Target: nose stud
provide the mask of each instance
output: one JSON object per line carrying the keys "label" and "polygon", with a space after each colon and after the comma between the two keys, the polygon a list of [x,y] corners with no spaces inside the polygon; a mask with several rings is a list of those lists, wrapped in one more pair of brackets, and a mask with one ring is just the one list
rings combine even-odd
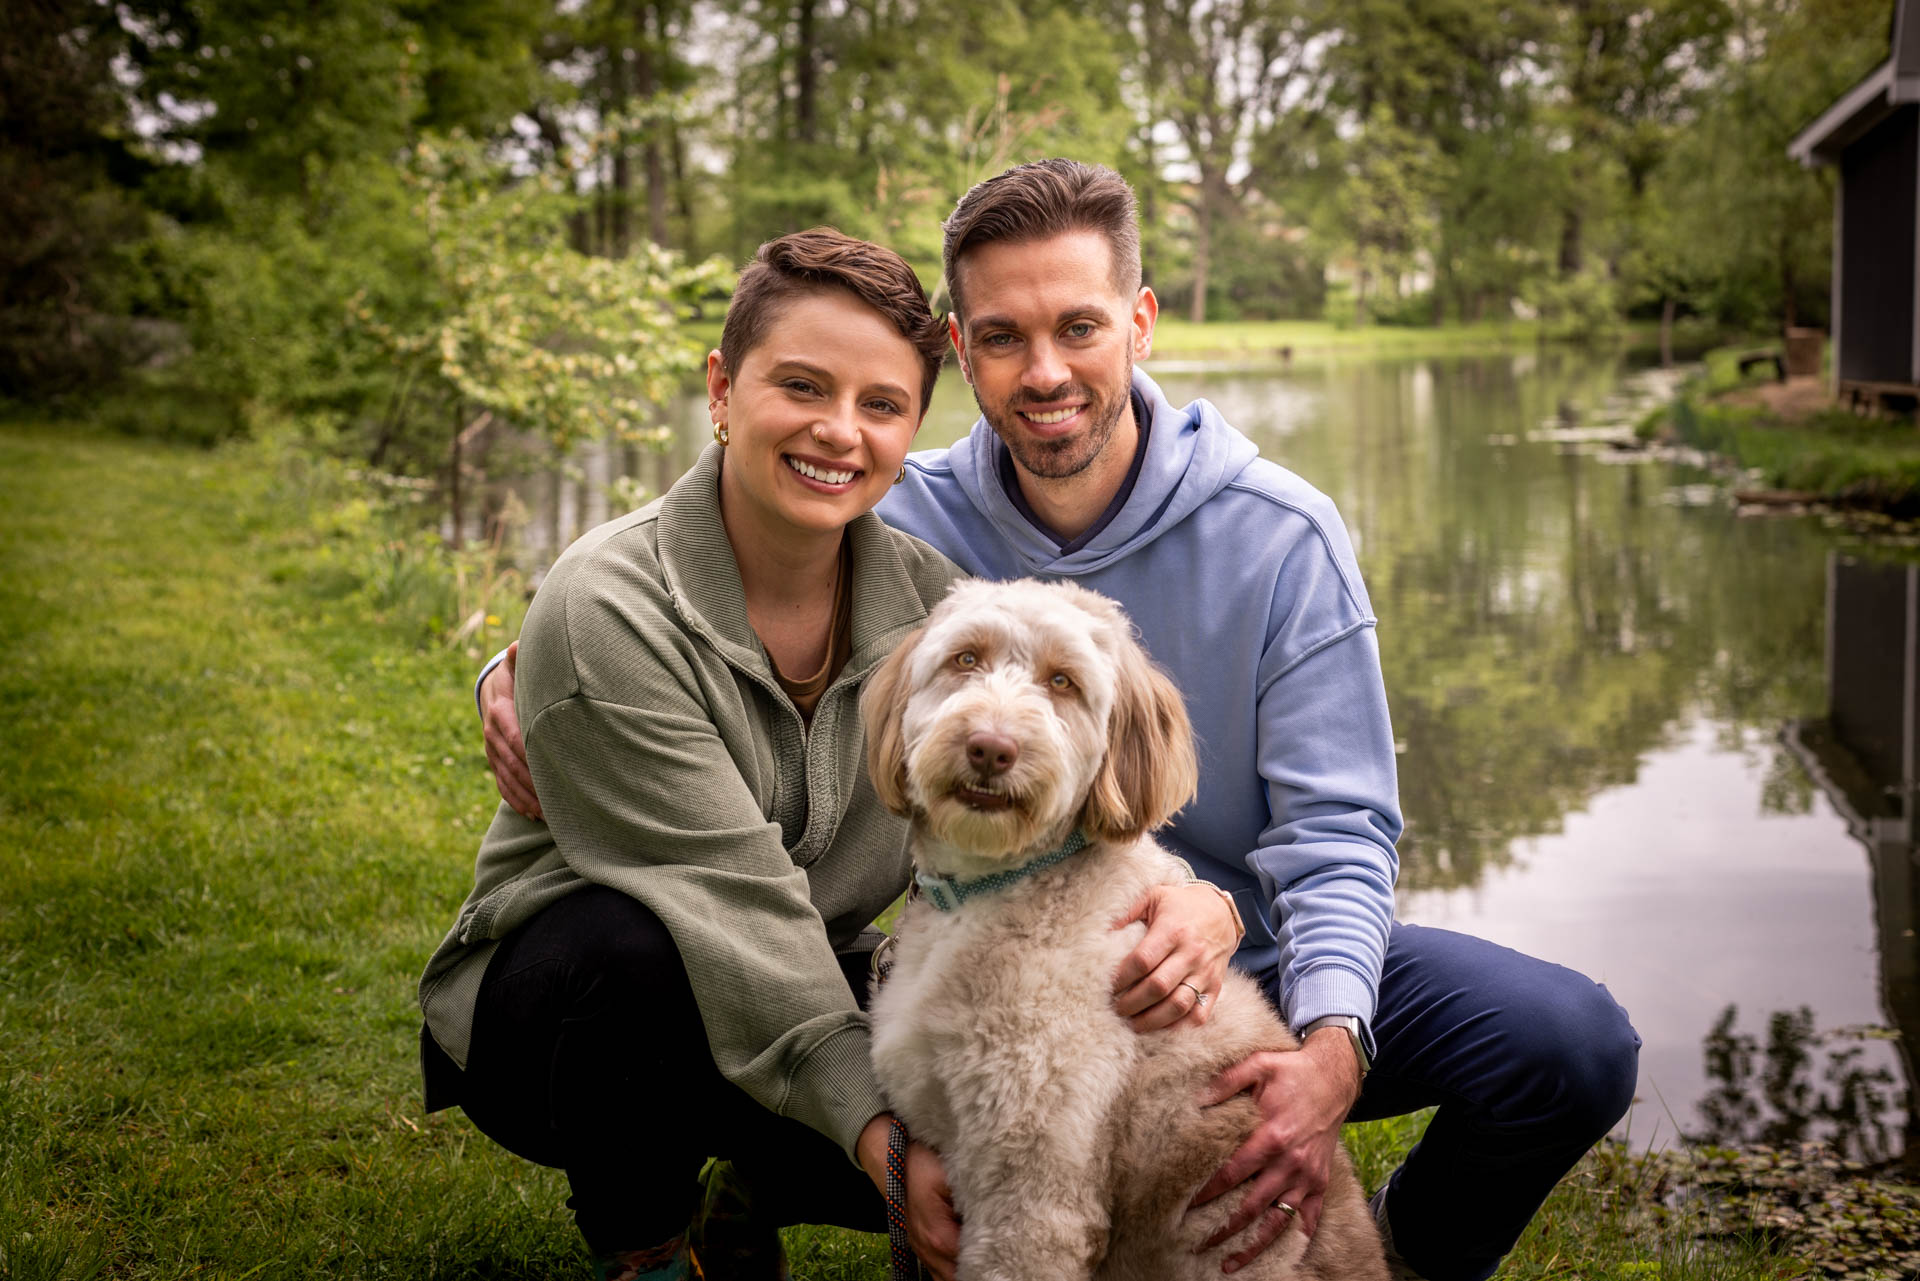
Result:
{"label": "nose stud", "polygon": [[982,776],[1005,774],[1019,759],[1019,747],[1010,737],[982,731],[970,735],[966,744],[969,763]]}

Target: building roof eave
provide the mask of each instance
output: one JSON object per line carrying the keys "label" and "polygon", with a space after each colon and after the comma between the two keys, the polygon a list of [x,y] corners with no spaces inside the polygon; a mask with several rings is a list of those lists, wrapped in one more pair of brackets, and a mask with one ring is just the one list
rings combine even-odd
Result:
{"label": "building roof eave", "polygon": [[1862,135],[1888,113],[1896,102],[1910,100],[1896,96],[1896,92],[1915,92],[1920,101],[1920,77],[1895,77],[1893,60],[1889,58],[1848,91],[1796,136],[1787,147],[1789,157],[1808,167],[1835,162],[1845,146]]}

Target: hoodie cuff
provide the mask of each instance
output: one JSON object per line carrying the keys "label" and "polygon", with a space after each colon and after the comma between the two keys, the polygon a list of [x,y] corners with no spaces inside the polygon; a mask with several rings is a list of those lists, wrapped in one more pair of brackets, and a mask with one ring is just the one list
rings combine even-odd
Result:
{"label": "hoodie cuff", "polygon": [[806,1056],[789,1080],[784,1113],[838,1142],[857,1166],[856,1142],[867,1123],[889,1109],[872,1072],[870,1039],[865,1022],[851,1025],[822,1041]]}
{"label": "hoodie cuff", "polygon": [[1359,1017],[1362,1027],[1362,1040],[1370,1059],[1378,1056],[1371,1026],[1377,1003],[1376,988],[1354,972],[1337,966],[1325,966],[1302,976],[1292,987],[1285,997],[1285,1020],[1290,1029],[1302,1028],[1320,1018],[1335,1015]]}

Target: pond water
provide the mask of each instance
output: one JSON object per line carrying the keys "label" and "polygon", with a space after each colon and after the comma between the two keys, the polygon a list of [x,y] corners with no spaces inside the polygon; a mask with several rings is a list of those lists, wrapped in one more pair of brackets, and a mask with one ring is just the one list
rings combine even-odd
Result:
{"label": "pond water", "polygon": [[[1715,478],[1683,464],[1636,459],[1605,441],[1671,391],[1670,377],[1594,354],[1547,350],[1497,356],[1371,359],[1232,370],[1162,363],[1151,368],[1175,404],[1205,394],[1264,451],[1332,495],[1349,524],[1373,600],[1399,751],[1404,810],[1400,919],[1464,930],[1580,970],[1607,984],[1644,1036],[1639,1100],[1624,1130],[1637,1142],[1828,1139],[1859,1160],[1920,1153],[1911,1046],[1920,1046],[1920,897],[1912,813],[1920,687],[1920,573],[1847,543],[1813,519],[1739,519]],[[534,472],[490,491],[487,507],[519,509],[519,553],[532,568],[621,505],[609,492],[622,474],[655,491],[681,472],[707,437],[703,400],[674,406],[678,435],[668,451],[583,450],[563,470]],[[964,435],[974,415],[963,384],[948,374],[919,443],[941,445]]]}

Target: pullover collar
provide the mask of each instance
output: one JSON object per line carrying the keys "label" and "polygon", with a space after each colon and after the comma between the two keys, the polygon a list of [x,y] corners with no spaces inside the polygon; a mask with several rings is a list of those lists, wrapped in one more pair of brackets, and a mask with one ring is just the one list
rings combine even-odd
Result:
{"label": "pullover collar", "polygon": [[[692,468],[661,498],[658,516],[658,555],[675,607],[685,622],[735,665],[774,681],[775,675],[748,618],[738,566],[721,517],[718,486],[725,451],[717,444],[708,444]],[[846,526],[852,564],[851,652],[838,680],[862,673],[887,655],[905,632],[924,621],[925,610],[915,583],[897,549],[893,534],[869,511]]]}

